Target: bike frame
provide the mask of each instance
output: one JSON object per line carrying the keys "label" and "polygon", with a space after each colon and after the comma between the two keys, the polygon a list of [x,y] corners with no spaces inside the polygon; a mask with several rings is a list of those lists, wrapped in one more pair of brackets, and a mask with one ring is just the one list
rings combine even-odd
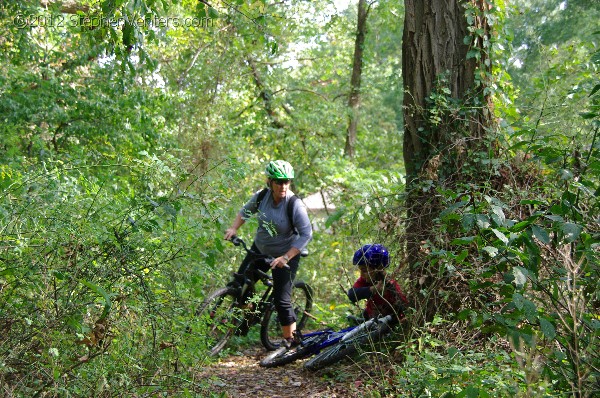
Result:
{"label": "bike frame", "polygon": [[302,340],[300,345],[305,345],[310,342],[312,337],[327,335],[326,339],[320,343],[314,346],[313,354],[317,354],[324,349],[335,344],[352,338],[375,323],[378,322],[384,322],[389,323],[392,319],[392,315],[381,318],[373,318],[364,322],[359,325],[353,326],[337,331],[330,329],[308,333],[302,336]]}
{"label": "bike frame", "polygon": [[[247,247],[246,243],[235,235],[230,241],[236,246],[242,246],[247,253],[252,256],[252,260],[248,264],[242,273],[244,279],[244,283],[241,287],[240,298],[242,298],[249,288],[254,287],[257,281],[260,280],[267,288],[262,297],[259,303],[263,303],[268,305],[272,305],[272,298],[270,295],[273,288],[273,280],[272,276],[257,268],[256,263],[259,260],[264,260],[269,265],[274,259],[274,258],[265,254],[257,253]],[[252,274],[257,275],[258,278],[255,282],[249,275]],[[261,314],[265,308],[259,308]],[[289,265],[286,264],[284,267],[289,269]],[[240,303],[242,306],[244,303]]]}
{"label": "bike frame", "polygon": [[[370,319],[358,325],[349,327],[336,331],[329,329],[308,333],[301,336],[300,344],[294,348],[279,350],[268,356],[261,361],[261,366],[269,367],[285,365],[299,359],[316,355],[315,359],[323,354],[328,355],[329,350],[335,350],[335,347],[339,345],[342,347],[348,344],[352,346],[356,338],[358,344],[362,344],[363,340],[372,336],[374,339],[379,340],[380,336],[372,335],[372,333],[379,333],[384,326],[389,326],[394,319],[392,314],[384,317]],[[344,352],[345,348],[340,348],[340,352]]]}
{"label": "bike frame", "polygon": [[[240,292],[238,298],[240,306],[246,304],[241,301],[247,291],[255,286],[259,279],[266,287],[258,303],[257,311],[253,313],[249,313],[245,314],[245,319],[249,322],[248,326],[252,326],[260,321],[262,315],[268,307],[272,305],[273,300],[271,295],[273,288],[273,283],[272,276],[257,268],[256,261],[263,259],[269,264],[273,259],[272,257],[255,252],[247,247],[244,241],[237,237],[230,239],[234,245],[243,247],[247,253],[253,257],[241,274],[244,281],[240,288]],[[234,277],[233,282],[238,282]],[[257,276],[256,280],[251,276]]]}
{"label": "bike frame", "polygon": [[[263,295],[261,301],[264,301],[270,293],[273,287],[272,277],[264,272],[255,267],[255,263],[251,262],[246,268],[243,273],[244,279],[244,283],[241,287],[240,292],[240,298],[244,296],[248,289],[253,288],[258,280],[259,280],[265,285],[267,289]],[[252,273],[258,275],[258,279],[256,282],[248,276]]]}

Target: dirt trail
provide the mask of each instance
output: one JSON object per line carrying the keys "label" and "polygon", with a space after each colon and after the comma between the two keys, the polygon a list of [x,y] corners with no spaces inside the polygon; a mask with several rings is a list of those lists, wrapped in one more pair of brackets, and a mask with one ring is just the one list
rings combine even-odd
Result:
{"label": "dirt trail", "polygon": [[343,398],[361,396],[353,386],[351,382],[336,382],[332,379],[324,380],[319,373],[310,372],[302,369],[303,361],[297,361],[286,366],[273,368],[264,368],[259,366],[259,362],[265,355],[264,348],[252,347],[245,350],[239,355],[231,356],[222,359],[218,362],[204,368],[199,376],[212,384],[214,393],[224,393],[226,397],[236,398],[241,397],[264,397],[275,398],[294,397],[311,398],[316,397]]}

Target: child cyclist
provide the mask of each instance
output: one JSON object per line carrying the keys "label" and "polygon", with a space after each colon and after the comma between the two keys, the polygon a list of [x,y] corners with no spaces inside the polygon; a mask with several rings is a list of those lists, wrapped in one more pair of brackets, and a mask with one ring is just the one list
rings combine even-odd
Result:
{"label": "child cyclist", "polygon": [[363,315],[366,320],[380,315],[383,316],[394,314],[399,321],[404,317],[404,308],[408,303],[407,299],[401,290],[397,282],[390,278],[385,270],[389,265],[389,253],[386,247],[380,244],[366,244],[356,251],[353,257],[353,264],[358,266],[360,272],[360,276],[355,282],[352,288],[348,290],[347,295],[351,302],[355,303],[363,299],[367,300]]}

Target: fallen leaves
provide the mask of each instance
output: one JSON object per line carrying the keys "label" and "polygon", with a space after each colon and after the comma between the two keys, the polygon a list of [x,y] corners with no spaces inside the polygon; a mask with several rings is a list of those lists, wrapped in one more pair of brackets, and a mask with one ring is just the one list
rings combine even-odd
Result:
{"label": "fallen leaves", "polygon": [[259,398],[263,397],[276,398],[296,397],[311,398],[344,398],[358,396],[351,382],[350,387],[342,382],[336,382],[330,379],[325,380],[312,372],[304,371],[302,367],[303,361],[298,361],[287,366],[272,368],[264,368],[257,365],[266,352],[261,348],[253,348],[245,351],[242,356],[231,356],[204,368],[198,376],[203,379],[209,380],[215,391],[226,397],[246,397]]}

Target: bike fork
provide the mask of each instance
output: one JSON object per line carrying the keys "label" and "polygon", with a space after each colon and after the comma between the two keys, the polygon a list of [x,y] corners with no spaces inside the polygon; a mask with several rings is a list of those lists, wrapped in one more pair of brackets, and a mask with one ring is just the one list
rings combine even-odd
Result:
{"label": "bike fork", "polygon": [[355,336],[360,333],[364,330],[368,328],[372,325],[373,325],[374,321],[375,320],[371,319],[365,322],[364,322],[344,335],[341,339],[342,342],[354,337]]}

